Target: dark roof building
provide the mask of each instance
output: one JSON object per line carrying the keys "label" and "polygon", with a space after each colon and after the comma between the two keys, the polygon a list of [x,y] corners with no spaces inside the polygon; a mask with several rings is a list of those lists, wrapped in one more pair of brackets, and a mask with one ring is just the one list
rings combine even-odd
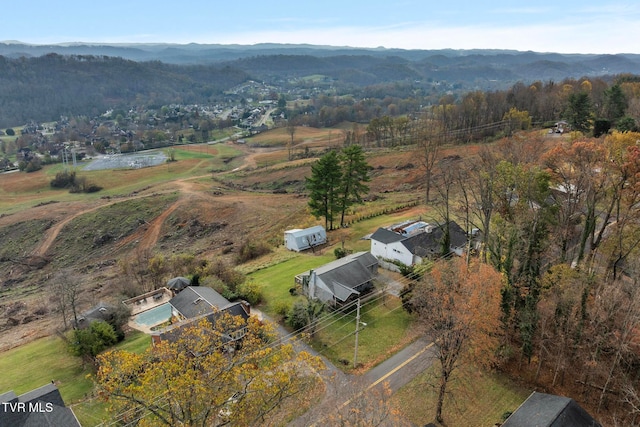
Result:
{"label": "dark roof building", "polygon": [[339,259],[313,270],[307,271],[296,276],[296,282],[302,285],[303,291],[310,298],[335,305],[344,303],[373,288],[373,280],[377,274],[378,260],[369,252],[358,252]]}
{"label": "dark roof building", "polygon": [[[227,313],[233,316],[239,316],[246,322],[250,315],[250,308],[249,304],[243,301],[232,303],[210,287],[188,286],[170,300],[169,303],[175,313],[184,320],[178,323],[152,333],[152,343],[156,344],[162,341],[176,341],[179,337],[183,328],[196,324],[199,321],[205,319],[213,326],[221,314]],[[244,336],[245,326],[237,330],[227,332],[226,341],[236,341],[240,339]]]}
{"label": "dark roof building", "polygon": [[426,259],[433,259],[443,255],[443,239],[445,231],[449,231],[449,246],[447,250],[449,254],[463,255],[468,240],[467,234],[454,220],[444,224],[431,224],[421,221],[409,221],[404,223],[378,229],[371,236],[371,253],[377,258],[381,260],[384,267],[398,271],[393,265],[399,263],[408,266],[419,264]]}
{"label": "dark roof building", "polygon": [[594,419],[579,405],[572,398],[536,392],[533,392],[525,401],[502,425],[502,427],[601,427],[601,424]]}
{"label": "dark roof building", "polygon": [[166,285],[167,289],[171,290],[177,293],[181,291],[187,287],[191,285],[191,280],[187,278],[180,276],[172,278],[168,281]]}
{"label": "dark roof building", "polygon": [[212,288],[196,286],[188,286],[170,300],[169,302],[179,314],[181,316],[187,319],[193,318],[219,310],[231,303]]}
{"label": "dark roof building", "polygon": [[18,396],[12,391],[0,394],[0,427],[79,427],[81,426],[75,415],[71,409],[66,407],[57,387],[52,383]]}
{"label": "dark roof building", "polygon": [[[402,241],[402,244],[413,254],[422,258],[428,258],[442,253],[442,242],[444,234],[444,226],[435,226],[431,232],[414,234]],[[449,228],[450,248],[457,248],[463,247],[467,242],[467,234],[456,222],[452,221],[449,224]]]}
{"label": "dark roof building", "polygon": [[92,322],[97,321],[104,321],[108,323],[113,321],[116,308],[114,306],[101,302],[98,303],[98,304],[86,311],[79,315],[76,327],[80,329],[83,329],[89,326]]}

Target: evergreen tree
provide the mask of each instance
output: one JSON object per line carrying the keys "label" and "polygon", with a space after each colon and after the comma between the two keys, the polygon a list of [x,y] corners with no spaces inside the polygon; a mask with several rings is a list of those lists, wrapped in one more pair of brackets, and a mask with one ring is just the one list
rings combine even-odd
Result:
{"label": "evergreen tree", "polygon": [[626,98],[619,84],[615,84],[604,91],[605,101],[604,105],[605,113],[605,117],[615,124],[620,119],[624,116],[627,106]]}
{"label": "evergreen tree", "polygon": [[309,200],[308,204],[312,213],[316,218],[325,217],[325,228],[329,230],[333,229],[333,221],[340,208],[340,193],[342,185],[342,171],[340,165],[340,160],[337,152],[332,150],[320,158],[317,162],[312,165],[311,172],[311,177],[306,178],[306,185],[309,192]]}
{"label": "evergreen tree", "polygon": [[585,132],[591,128],[593,117],[593,109],[591,101],[587,92],[581,92],[579,93],[573,93],[569,96],[567,110],[566,109],[567,120],[574,130]]}
{"label": "evergreen tree", "polygon": [[340,194],[340,204],[341,218],[340,225],[344,227],[344,219],[346,210],[351,206],[357,203],[363,203],[362,196],[368,192],[369,188],[365,183],[370,181],[369,172],[371,168],[366,161],[362,148],[358,145],[352,145],[343,149],[342,156],[342,186]]}

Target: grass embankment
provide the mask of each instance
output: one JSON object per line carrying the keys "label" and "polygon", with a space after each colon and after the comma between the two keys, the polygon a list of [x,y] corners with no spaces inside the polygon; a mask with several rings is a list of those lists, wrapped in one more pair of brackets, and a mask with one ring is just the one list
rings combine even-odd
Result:
{"label": "grass embankment", "polygon": [[[68,351],[66,343],[63,339],[57,336],[49,336],[7,351],[0,354],[0,393],[12,390],[19,395],[45,385],[53,380],[59,389],[66,406],[72,406],[82,425],[86,427],[96,425],[108,418],[107,406],[93,397],[94,384],[90,376],[94,373],[92,365],[83,364],[82,359],[71,355]],[[150,346],[150,337],[142,332],[134,331],[126,335],[126,339],[113,348],[139,353],[143,351]]]}
{"label": "grass embankment", "polygon": [[[489,373],[473,365],[469,364],[460,366],[458,370],[454,372],[454,377],[449,384],[443,408],[443,417],[446,425],[462,427],[489,427],[504,421],[505,415],[516,410],[521,403],[527,398],[531,391],[523,388],[514,383],[504,376],[498,373]],[[411,422],[416,425],[424,425],[430,422],[435,422],[435,411],[437,399],[437,361],[432,367],[416,377],[393,396],[393,405]]]}
{"label": "grass embankment", "polygon": [[[399,350],[413,338],[410,327],[412,320],[411,316],[402,309],[401,303],[398,298],[388,296],[384,297],[379,296],[361,306],[361,324],[358,338],[357,365],[358,369],[366,370],[378,364]],[[329,359],[336,365],[347,371],[353,370],[355,343],[356,310],[353,309],[346,313],[338,312],[329,315],[319,323],[317,332],[311,343],[314,349]]]}

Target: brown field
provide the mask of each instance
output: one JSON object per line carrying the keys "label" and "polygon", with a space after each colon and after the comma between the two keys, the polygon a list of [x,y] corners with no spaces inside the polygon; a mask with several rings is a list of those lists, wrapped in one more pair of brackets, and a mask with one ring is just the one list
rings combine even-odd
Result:
{"label": "brown field", "polygon": [[[0,249],[0,331],[3,337],[0,349],[16,346],[35,337],[51,334],[61,322],[55,309],[49,283],[62,267],[76,274],[84,281],[79,310],[84,310],[99,301],[117,300],[123,291],[119,262],[143,251],[169,256],[181,253],[191,253],[202,259],[233,259],[238,247],[247,239],[279,245],[284,229],[322,222],[309,215],[304,185],[314,158],[297,159],[288,163],[285,143],[289,136],[283,128],[250,137],[245,144],[199,145],[179,147],[178,162],[143,169],[83,172],[78,174],[103,187],[102,191],[92,194],[71,194],[64,190],[52,190],[48,183],[61,166],[48,166],[34,173],[12,173],[0,175],[0,238],[11,242]],[[413,152],[407,148],[370,150],[368,160],[372,167],[370,190],[371,201],[357,207],[348,215],[347,222],[393,209],[412,205],[423,197],[422,172]],[[343,130],[298,127],[294,137],[295,148],[298,152],[308,146],[312,153],[319,153],[329,146],[341,146]],[[335,234],[338,239],[351,233],[336,229]],[[477,146],[465,146],[465,153],[474,154]]]}

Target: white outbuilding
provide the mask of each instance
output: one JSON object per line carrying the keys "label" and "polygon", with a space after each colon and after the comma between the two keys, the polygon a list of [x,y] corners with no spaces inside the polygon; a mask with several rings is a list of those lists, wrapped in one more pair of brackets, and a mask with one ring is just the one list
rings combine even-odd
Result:
{"label": "white outbuilding", "polygon": [[320,245],[327,243],[327,236],[324,227],[320,226],[315,226],[304,229],[292,229],[284,232],[284,243],[287,249],[298,252]]}

